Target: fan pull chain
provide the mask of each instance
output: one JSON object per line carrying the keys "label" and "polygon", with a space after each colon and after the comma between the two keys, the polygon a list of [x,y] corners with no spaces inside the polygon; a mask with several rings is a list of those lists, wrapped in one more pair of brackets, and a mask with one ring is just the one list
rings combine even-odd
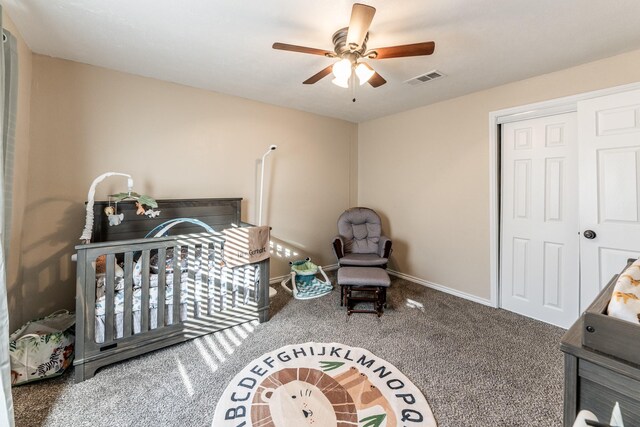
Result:
{"label": "fan pull chain", "polygon": [[356,103],[356,85],[355,72],[352,72],[350,78],[350,83],[352,90],[352,102]]}

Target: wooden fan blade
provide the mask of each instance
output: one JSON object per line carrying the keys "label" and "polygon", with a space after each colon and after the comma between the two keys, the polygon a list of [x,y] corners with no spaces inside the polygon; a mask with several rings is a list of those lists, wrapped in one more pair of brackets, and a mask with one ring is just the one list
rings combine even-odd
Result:
{"label": "wooden fan blade", "polygon": [[425,55],[430,55],[434,52],[435,46],[435,42],[432,41],[426,42],[404,45],[373,49],[378,54],[372,59],[382,59],[402,57],[420,56]]}
{"label": "wooden fan blade", "polygon": [[386,80],[380,75],[376,72],[375,73],[368,81],[368,82],[372,87],[376,88],[386,83]]}
{"label": "wooden fan blade", "polygon": [[332,64],[314,75],[303,82],[303,84],[313,84],[330,74],[332,71],[333,64]]}
{"label": "wooden fan blade", "polygon": [[336,56],[334,52],[329,51],[325,50],[294,45],[277,42],[272,45],[273,50],[274,49],[289,51],[302,53],[319,55],[323,56],[332,57]]}
{"label": "wooden fan blade", "polygon": [[349,46],[355,45],[359,48],[362,44],[368,31],[376,10],[374,7],[358,3],[355,3],[352,8],[352,12],[348,29],[346,44]]}

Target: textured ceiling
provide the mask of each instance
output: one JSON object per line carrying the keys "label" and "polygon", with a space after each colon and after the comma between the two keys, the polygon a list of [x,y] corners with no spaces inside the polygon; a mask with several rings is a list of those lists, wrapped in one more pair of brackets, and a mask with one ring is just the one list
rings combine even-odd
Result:
{"label": "textured ceiling", "polygon": [[[356,122],[368,120],[525,78],[558,70],[640,48],[640,0],[405,0],[398,2],[373,0],[365,2],[377,8],[367,45],[371,48],[433,40],[437,44],[432,56],[368,61],[389,83],[376,89],[368,85],[356,88],[357,103],[352,102],[352,92],[333,85],[329,76],[314,85],[301,85],[304,80],[335,61],[325,57],[273,50],[271,46],[275,41],[332,50],[331,36],[338,29],[348,25],[353,2],[340,0],[323,1],[277,0],[0,0],[33,52],[233,95]],[[404,81],[434,69],[440,70],[446,77],[418,86],[411,86]]]}

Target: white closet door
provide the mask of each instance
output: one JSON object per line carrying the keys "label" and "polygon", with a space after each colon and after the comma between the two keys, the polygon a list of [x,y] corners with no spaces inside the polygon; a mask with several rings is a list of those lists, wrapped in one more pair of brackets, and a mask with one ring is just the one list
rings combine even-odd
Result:
{"label": "white closet door", "polygon": [[501,307],[534,318],[563,327],[568,327],[577,319],[579,312],[579,243],[577,163],[578,153],[576,134],[576,112],[504,124],[502,129],[501,284]]}
{"label": "white closet door", "polygon": [[[627,258],[640,256],[640,90],[622,93],[578,102],[578,114],[580,146],[580,220],[582,231],[580,240],[581,252],[581,310],[586,309],[609,279],[625,265]],[[590,236],[586,229],[595,232],[595,237]]]}

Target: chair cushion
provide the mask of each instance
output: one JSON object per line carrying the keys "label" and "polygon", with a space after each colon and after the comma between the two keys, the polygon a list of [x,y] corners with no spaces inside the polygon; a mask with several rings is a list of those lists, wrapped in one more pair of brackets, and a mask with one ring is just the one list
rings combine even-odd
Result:
{"label": "chair cushion", "polygon": [[337,279],[340,286],[373,286],[390,287],[390,278],[385,270],[378,268],[354,267],[342,267],[338,269]]}
{"label": "chair cushion", "polygon": [[339,259],[340,266],[350,266],[371,267],[382,266],[388,262],[388,258],[383,258],[375,254],[349,253],[343,257]]}
{"label": "chair cushion", "polygon": [[341,236],[344,236],[345,242],[345,253],[377,253],[379,241],[381,234],[381,220],[377,213],[370,208],[357,207],[346,210],[338,219],[338,231]]}

